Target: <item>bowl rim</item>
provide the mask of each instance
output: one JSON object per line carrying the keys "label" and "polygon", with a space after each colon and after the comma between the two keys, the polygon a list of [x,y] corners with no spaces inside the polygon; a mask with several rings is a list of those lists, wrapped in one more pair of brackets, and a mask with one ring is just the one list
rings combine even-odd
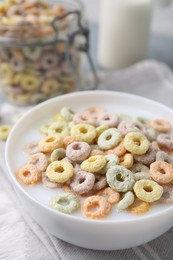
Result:
{"label": "bowl rim", "polygon": [[150,103],[151,104],[159,106],[165,109],[166,109],[173,114],[173,110],[167,106],[163,105],[163,104],[148,98],[143,97],[141,96],[119,91],[99,90],[94,90],[90,91],[81,91],[66,94],[52,98],[37,105],[30,109],[16,122],[11,131],[8,137],[5,148],[5,160],[8,172],[8,176],[17,189],[24,194],[27,199],[28,199],[37,206],[42,208],[46,210],[52,214],[56,215],[57,217],[60,216],[67,219],[68,220],[78,221],[91,224],[96,224],[96,225],[101,223],[106,225],[113,224],[126,224],[134,222],[142,222],[140,221],[151,219],[156,217],[157,216],[163,215],[168,213],[173,210],[173,205],[158,212],[153,212],[152,215],[139,215],[139,218],[126,220],[115,220],[95,219],[85,218],[80,216],[76,216],[71,214],[66,214],[59,211],[57,211],[48,206],[43,204],[29,194],[17,180],[14,175],[10,166],[9,153],[10,145],[12,137],[13,139],[13,134],[24,119],[32,114],[36,111],[41,109],[42,107],[47,106],[56,100],[63,100],[65,96],[66,97],[72,97],[74,96],[79,97],[85,95],[90,95],[94,93],[95,93],[95,95],[99,94],[104,95],[120,95],[126,97],[137,98]]}

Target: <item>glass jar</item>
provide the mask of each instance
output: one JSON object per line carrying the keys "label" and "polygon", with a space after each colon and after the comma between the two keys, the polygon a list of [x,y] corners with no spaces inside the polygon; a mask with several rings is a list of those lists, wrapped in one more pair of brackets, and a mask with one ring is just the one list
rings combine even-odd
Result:
{"label": "glass jar", "polygon": [[[0,5],[0,85],[2,92],[9,101],[18,105],[25,105],[38,103],[52,97],[73,91],[80,86],[81,65],[80,58],[80,51],[88,52],[88,40],[89,32],[82,18],[82,6],[79,1],[70,0],[58,1],[50,1],[47,3],[43,1],[29,0],[15,0],[11,1],[13,4],[9,6],[10,1],[6,0]],[[81,37],[85,38],[84,44],[81,44]],[[90,62],[93,70],[92,62],[89,58]]]}

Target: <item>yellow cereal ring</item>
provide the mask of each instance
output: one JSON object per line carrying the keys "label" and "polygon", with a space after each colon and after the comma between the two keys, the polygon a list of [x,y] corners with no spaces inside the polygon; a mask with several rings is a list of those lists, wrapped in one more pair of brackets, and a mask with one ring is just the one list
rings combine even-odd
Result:
{"label": "yellow cereal ring", "polygon": [[81,168],[82,170],[87,172],[96,173],[98,172],[106,165],[107,161],[105,157],[106,156],[100,155],[95,155],[97,156],[92,156],[90,157],[86,160],[81,163]]}
{"label": "yellow cereal ring", "polygon": [[36,75],[28,73],[27,75],[27,73],[22,75],[24,76],[21,78],[21,82],[20,82],[23,89],[27,91],[31,91],[36,90],[38,89],[41,83],[41,79]]}
{"label": "yellow cereal ring", "polygon": [[98,138],[104,131],[108,129],[108,126],[106,125],[100,125],[102,126],[98,126],[96,129],[96,132]]}
{"label": "yellow cereal ring", "polygon": [[150,143],[149,142],[148,140],[142,133],[138,132],[130,132],[125,136],[124,141],[124,145],[127,151],[131,152],[133,154],[141,155],[146,153],[149,148]]}
{"label": "yellow cereal ring", "polygon": [[43,83],[43,84],[41,88],[41,91],[46,94],[50,94],[55,92],[59,90],[60,86],[59,82],[57,80],[53,79],[49,79],[47,80]]}
{"label": "yellow cereal ring", "polygon": [[133,166],[134,160],[133,155],[131,153],[127,153],[125,154],[119,158],[120,160],[120,165],[121,165],[129,169],[130,168]]}
{"label": "yellow cereal ring", "polygon": [[74,125],[71,129],[71,136],[73,136],[74,137],[76,141],[83,141],[89,143],[90,143],[95,139],[96,135],[96,131],[95,127],[88,124],[76,124],[78,125]]}
{"label": "yellow cereal ring", "polygon": [[6,84],[11,84],[12,82],[12,78],[13,80],[14,73],[10,65],[6,63],[1,63],[0,68],[0,78],[2,82]]}
{"label": "yellow cereal ring", "polygon": [[48,129],[48,136],[52,136],[56,137],[60,136],[61,137],[65,137],[70,135],[70,131],[68,125],[64,122],[55,122],[51,124]]}
{"label": "yellow cereal ring", "polygon": [[45,138],[39,142],[38,147],[39,145],[39,150],[44,153],[45,151],[45,153],[49,153],[53,151],[54,149],[61,148],[62,146],[62,138],[58,137],[51,137],[49,136]]}
{"label": "yellow cereal ring", "polygon": [[0,139],[1,141],[5,141],[7,138],[11,129],[11,126],[7,125],[3,125],[1,126],[0,127]]}
{"label": "yellow cereal ring", "polygon": [[150,203],[143,201],[137,198],[135,198],[133,204],[128,207],[128,211],[129,211],[134,214],[143,214],[147,212],[148,210],[149,212],[150,207]]}
{"label": "yellow cereal ring", "polygon": [[74,174],[74,170],[72,164],[66,161],[55,161],[48,165],[46,172],[46,175],[50,180],[54,182],[63,183],[70,179],[73,175]]}
{"label": "yellow cereal ring", "polygon": [[67,121],[62,117],[60,113],[57,113],[54,117],[54,121],[58,121],[65,122]]}
{"label": "yellow cereal ring", "polygon": [[154,181],[147,179],[143,179],[136,182],[133,188],[136,195],[140,200],[151,203],[152,202],[156,201],[160,199],[163,193],[163,187],[159,185],[159,184]]}
{"label": "yellow cereal ring", "polygon": [[41,174],[40,173],[37,169],[36,166],[35,166],[31,164],[27,164],[25,165],[16,172],[16,178],[22,183],[26,185],[31,185],[35,184],[39,182],[41,178]]}

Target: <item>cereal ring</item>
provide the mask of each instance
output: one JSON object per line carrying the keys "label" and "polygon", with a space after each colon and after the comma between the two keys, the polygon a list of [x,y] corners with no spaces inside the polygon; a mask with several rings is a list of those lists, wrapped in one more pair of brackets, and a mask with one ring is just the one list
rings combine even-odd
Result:
{"label": "cereal ring", "polygon": [[9,62],[14,71],[19,72],[20,72],[24,71],[25,67],[25,64],[23,60],[21,59],[17,59],[16,57],[12,57]]}
{"label": "cereal ring", "polygon": [[99,114],[97,122],[99,126],[101,125],[105,125],[111,128],[116,127],[117,127],[119,122],[119,118],[117,114],[112,114],[114,113],[110,114],[112,113],[102,112],[104,113]]}
{"label": "cereal ring", "polygon": [[29,158],[28,164],[32,164],[36,167],[39,172],[44,172],[46,170],[48,163],[47,156],[45,154],[41,153],[37,153],[33,155]]}
{"label": "cereal ring", "polygon": [[130,153],[125,153],[124,155],[119,158],[120,162],[120,165],[125,167],[129,169],[130,168],[133,166],[134,160],[133,155]]}
{"label": "cereal ring", "polygon": [[89,156],[91,149],[88,143],[84,142],[74,142],[70,144],[69,144],[66,149],[66,156],[71,159],[69,160],[76,161],[81,161],[85,160]]}
{"label": "cereal ring", "polygon": [[32,185],[38,183],[40,181],[41,175],[35,166],[31,164],[27,164],[25,165],[16,171],[16,178],[22,183],[26,185]]}
{"label": "cereal ring", "polygon": [[90,117],[88,114],[75,114],[73,118],[73,121],[77,124],[87,124],[95,126],[96,125],[96,121],[95,118]]}
{"label": "cereal ring", "polygon": [[74,125],[71,129],[71,136],[73,136],[74,137],[76,141],[82,141],[86,142],[90,144],[95,139],[96,135],[96,131],[95,127],[92,126],[87,124],[76,124],[78,125]]}
{"label": "cereal ring", "polygon": [[116,165],[119,164],[119,160],[118,156],[117,156],[114,154],[108,154],[110,155],[105,155],[105,157],[106,161],[107,161],[105,166],[99,171],[99,174],[106,174],[106,173],[111,167]]}
{"label": "cereal ring", "polygon": [[120,122],[123,121],[130,121],[132,118],[128,115],[124,113],[120,113],[119,116]]}
{"label": "cereal ring", "polygon": [[158,132],[152,128],[145,128],[143,132],[149,141],[151,141],[151,142],[156,140],[157,136],[158,136]]}
{"label": "cereal ring", "polygon": [[117,192],[111,188],[109,187],[108,187],[104,189],[99,191],[97,194],[97,195],[102,196],[104,196],[110,204],[115,204],[119,201],[120,197],[120,193],[118,192]]}
{"label": "cereal ring", "polygon": [[97,137],[98,137],[106,130],[108,130],[108,126],[106,125],[101,125],[96,128]]}
{"label": "cereal ring", "polygon": [[96,149],[94,150],[92,150],[90,154],[90,156],[100,155],[104,155],[104,152],[98,149],[99,150]]}
{"label": "cereal ring", "polygon": [[11,66],[6,63],[1,63],[0,68],[0,77],[2,82],[6,84],[12,84],[12,79],[14,75],[14,73],[11,67]]}
{"label": "cereal ring", "polygon": [[98,107],[88,107],[90,108],[86,108],[84,111],[84,113],[91,115],[89,116],[96,115],[97,115],[101,113],[106,112],[105,109]]}
{"label": "cereal ring", "polygon": [[65,148],[70,144],[75,141],[74,137],[70,136],[66,136],[63,141],[63,147]]}
{"label": "cereal ring", "polygon": [[9,134],[11,130],[11,126],[7,125],[3,125],[1,126],[0,127],[0,141],[5,141],[8,137]]}
{"label": "cereal ring", "polygon": [[120,144],[113,149],[108,150],[107,149],[106,154],[114,154],[118,156],[119,157],[123,156],[127,151],[125,147],[124,146],[124,142],[120,142]]}
{"label": "cereal ring", "polygon": [[136,182],[133,188],[136,196],[141,200],[147,202],[151,203],[152,202],[156,201],[160,199],[163,193],[163,187],[159,185],[159,184],[152,180],[144,179],[137,181]]}
{"label": "cereal ring", "polygon": [[45,187],[50,188],[59,188],[60,186],[60,184],[55,182],[50,181],[48,177],[44,174],[42,174],[42,182]]}
{"label": "cereal ring", "polygon": [[121,139],[121,135],[119,131],[117,129],[113,128],[109,128],[109,129],[104,131],[98,138],[97,143],[101,149],[106,150],[110,149],[114,147],[120,143]]}
{"label": "cereal ring", "polygon": [[152,141],[151,144],[152,149],[157,152],[161,150],[160,149],[158,145],[157,141]]}
{"label": "cereal ring", "polygon": [[92,156],[90,157],[86,160],[81,163],[81,169],[84,171],[95,173],[97,173],[106,165],[106,161],[107,162],[105,157],[101,155],[95,155],[97,156]]}
{"label": "cereal ring", "polygon": [[139,122],[140,123],[145,127],[149,127],[150,123],[150,120],[144,117],[139,116],[137,117],[136,117],[135,121]]}
{"label": "cereal ring", "polygon": [[92,190],[93,187],[95,182],[95,178],[94,174],[93,174],[89,172],[82,171],[78,171],[75,175],[73,180],[71,184],[70,185],[70,186],[73,190],[75,192],[82,195],[83,194],[85,194]]}
{"label": "cereal ring", "polygon": [[40,152],[40,150],[38,144],[38,142],[32,142],[26,145],[25,146],[23,151],[25,151],[23,152],[30,155],[35,154]]}
{"label": "cereal ring", "polygon": [[150,146],[148,150],[145,154],[141,155],[134,155],[134,158],[136,162],[142,163],[146,165],[149,165],[155,161],[156,157],[156,151],[153,150],[151,146]]}
{"label": "cereal ring", "polygon": [[101,196],[95,195],[96,196],[91,196],[85,199],[85,200],[82,206],[82,211],[85,216],[94,219],[100,219],[105,217],[110,213],[111,209],[111,205],[105,198]]}
{"label": "cereal ring", "polygon": [[131,191],[129,191],[125,193],[123,198],[121,199],[117,205],[117,209],[120,210],[124,210],[128,208],[129,206],[133,204],[134,200],[134,197],[135,199],[133,192]]}
{"label": "cereal ring", "polygon": [[55,149],[51,154],[51,159],[50,157],[51,161],[51,162],[61,160],[64,158],[65,158],[66,154],[66,153],[65,149],[61,148],[57,148],[59,149]]}
{"label": "cereal ring", "polygon": [[167,203],[172,203],[173,201],[173,187],[170,185],[164,185],[163,188],[163,193],[161,197],[160,202]]}
{"label": "cereal ring", "polygon": [[124,167],[122,166],[117,165],[112,167],[107,171],[106,176],[107,181],[110,187],[119,192],[124,192],[128,191],[132,189],[135,182],[135,180],[132,172]]}
{"label": "cereal ring", "polygon": [[101,175],[95,174],[95,183],[93,189],[94,190],[96,190],[97,191],[102,189],[106,187],[107,186],[107,182],[106,177]]}
{"label": "cereal ring", "polygon": [[50,163],[46,171],[46,175],[50,180],[54,182],[63,183],[70,179],[73,175],[74,174],[74,170],[72,164],[68,162],[62,161],[55,161],[51,163]]}
{"label": "cereal ring", "polygon": [[168,135],[169,134],[159,134],[157,137],[157,142],[159,146],[160,147],[167,150],[171,151],[173,148],[173,137]]}
{"label": "cereal ring", "polygon": [[54,117],[54,121],[56,121],[65,122],[66,124],[66,120],[59,114],[61,113],[57,113]]}
{"label": "cereal ring", "polygon": [[156,154],[156,161],[162,161],[166,162],[170,164],[173,164],[173,156],[170,155],[163,151],[158,151]]}
{"label": "cereal ring", "polygon": [[147,202],[141,200],[137,198],[135,198],[134,201],[134,203],[130,206],[128,208],[129,211],[134,214],[143,214],[147,212],[147,210],[148,212],[150,208],[150,204]]}
{"label": "cereal ring", "polygon": [[134,122],[127,120],[123,121],[121,121],[118,126],[117,128],[123,137],[126,135],[130,132],[139,132],[143,131],[143,125],[138,122]]}
{"label": "cereal ring", "polygon": [[172,181],[173,179],[173,166],[170,164],[166,162],[160,161],[156,161],[150,165],[150,174],[153,179],[160,184],[166,184]]}
{"label": "cereal ring", "polygon": [[149,168],[143,164],[141,163],[135,163],[130,170],[133,172],[134,177],[136,181],[142,179],[151,179],[150,173],[149,172]]}
{"label": "cereal ring", "polygon": [[127,150],[133,154],[141,155],[146,153],[149,148],[149,146],[150,144],[148,140],[142,133],[138,132],[131,132],[127,134],[124,139],[124,145],[126,149]]}
{"label": "cereal ring", "polygon": [[42,48],[41,48],[37,46],[35,47],[27,47],[23,48],[23,52],[26,58],[32,61],[34,61],[38,60],[41,56],[42,52]]}
{"label": "cereal ring", "polygon": [[70,131],[67,124],[63,122],[55,122],[51,124],[48,129],[48,136],[59,137],[63,137],[63,138],[67,136],[69,136],[70,132]]}
{"label": "cereal ring", "polygon": [[46,135],[48,135],[48,130],[51,124],[50,122],[46,123],[45,123],[41,125],[39,131],[40,129],[40,132]]}
{"label": "cereal ring", "polygon": [[58,81],[55,79],[52,78],[50,79],[45,80],[42,86],[41,87],[41,92],[43,92],[45,94],[50,94],[56,92],[60,89],[60,85]]}
{"label": "cereal ring", "polygon": [[50,202],[50,206],[54,209],[67,214],[70,214],[74,212],[79,208],[80,204],[80,202],[77,196],[71,193],[61,193],[63,194],[59,194],[52,198]]}
{"label": "cereal ring", "polygon": [[171,131],[172,127],[171,125],[167,120],[163,119],[156,119],[152,121],[151,120],[150,124],[153,129],[159,132],[163,133],[167,133]]}
{"label": "cereal ring", "polygon": [[24,90],[29,91],[37,90],[39,88],[41,81],[41,79],[37,76],[33,74],[24,74],[21,80],[21,85]]}
{"label": "cereal ring", "polygon": [[52,69],[52,68],[56,67],[58,62],[57,55],[53,55],[55,54],[52,52],[47,52],[46,54],[45,52],[41,59],[41,65],[43,69],[48,70]]}
{"label": "cereal ring", "polygon": [[41,152],[43,152],[47,153],[51,152],[55,149],[63,147],[62,146],[62,139],[59,137],[51,137],[49,136],[45,138],[38,143],[39,148]]}
{"label": "cereal ring", "polygon": [[63,116],[61,117],[67,121],[72,121],[75,114],[75,111],[69,107],[63,107],[60,111],[60,115]]}

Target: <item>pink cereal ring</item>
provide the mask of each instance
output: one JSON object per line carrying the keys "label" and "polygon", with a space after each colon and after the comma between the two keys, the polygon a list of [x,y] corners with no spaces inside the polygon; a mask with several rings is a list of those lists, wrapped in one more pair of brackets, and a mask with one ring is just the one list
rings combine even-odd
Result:
{"label": "pink cereal ring", "polygon": [[157,137],[157,142],[159,146],[159,147],[169,150],[169,151],[173,149],[173,137],[167,134],[159,134]]}
{"label": "pink cereal ring", "polygon": [[40,152],[39,145],[38,147],[38,142],[32,142],[30,143],[26,145],[25,145],[24,149],[24,153],[32,155],[33,154]]}
{"label": "pink cereal ring", "polygon": [[156,154],[156,161],[164,161],[170,164],[173,164],[173,156],[170,155],[163,151],[158,151]]}
{"label": "pink cereal ring", "polygon": [[92,190],[93,187],[95,182],[95,175],[93,173],[82,171],[78,171],[75,175],[75,176],[72,183],[71,182],[70,186],[73,190],[75,192],[82,195],[83,194],[85,194]]}
{"label": "pink cereal ring", "polygon": [[46,169],[48,165],[48,161],[47,156],[43,153],[37,153],[33,155],[32,155],[29,160],[28,163],[31,164],[35,165],[35,166],[39,172],[43,172],[47,170]]}
{"label": "pink cereal ring", "polygon": [[98,117],[97,124],[98,126],[105,125],[112,128],[113,127],[117,127],[119,122],[119,118],[117,114],[105,112],[101,113],[100,113]]}
{"label": "pink cereal ring", "polygon": [[62,186],[58,183],[57,183],[50,181],[48,177],[44,174],[42,174],[42,182],[45,187],[50,188],[58,188]]}
{"label": "pink cereal ring", "polygon": [[166,162],[160,161],[156,161],[150,165],[150,174],[154,181],[155,181],[160,184],[165,184],[170,183],[173,179],[173,166],[170,164]]}
{"label": "pink cereal ring", "polygon": [[66,149],[66,155],[70,160],[75,161],[82,161],[86,159],[89,155],[91,151],[90,145],[88,143],[84,142],[74,142],[70,144],[69,144]]}
{"label": "pink cereal ring", "polygon": [[171,131],[172,127],[171,125],[167,120],[163,119],[156,119],[152,121],[151,122],[150,124],[152,128],[159,132],[163,133],[167,133]]}
{"label": "pink cereal ring", "polygon": [[160,199],[161,202],[168,203],[172,203],[173,201],[173,186],[169,185],[164,185],[163,188],[163,193],[161,198]]}
{"label": "pink cereal ring", "polygon": [[106,177],[102,175],[97,175],[99,174],[96,175],[95,173],[95,183],[93,187],[93,190],[97,190],[97,191],[102,189],[106,187],[107,186],[108,186],[107,182]]}
{"label": "pink cereal ring", "polygon": [[120,122],[118,126],[119,127],[117,127],[120,132],[122,136],[124,136],[128,133],[131,132],[135,132],[133,131],[138,132],[136,131],[142,132],[144,128],[142,124],[139,122],[133,122],[128,120],[124,120]]}
{"label": "pink cereal ring", "polygon": [[134,155],[134,160],[137,162],[141,163],[145,165],[149,165],[155,161],[156,157],[156,152],[153,148],[152,150],[152,146],[150,146],[150,147],[146,153],[142,155]]}
{"label": "pink cereal ring", "polygon": [[83,124],[83,123],[85,124],[89,124],[94,126],[96,125],[96,121],[95,118],[91,117],[87,114],[75,114],[73,118],[73,121],[78,124]]}

